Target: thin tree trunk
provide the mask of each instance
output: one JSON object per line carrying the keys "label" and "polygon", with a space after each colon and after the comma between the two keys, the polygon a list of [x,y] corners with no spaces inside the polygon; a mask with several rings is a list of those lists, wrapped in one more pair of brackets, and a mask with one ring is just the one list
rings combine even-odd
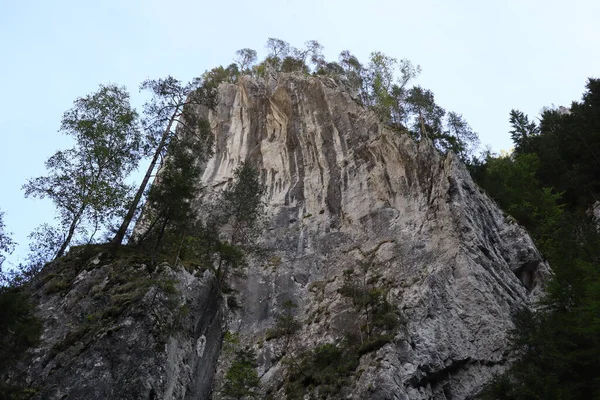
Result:
{"label": "thin tree trunk", "polygon": [[94,231],[89,238],[87,242],[87,245],[90,245],[92,242],[93,238],[98,231],[99,227],[98,218],[96,214],[94,221]]}
{"label": "thin tree trunk", "polygon": [[73,237],[75,230],[84,211],[87,206],[82,206],[71,223],[67,236],[65,240],[56,254],[55,258],[59,258],[63,256]]}
{"label": "thin tree trunk", "polygon": [[128,228],[135,214],[137,208],[145,189],[156,166],[159,157],[167,141],[173,123],[178,113],[179,107],[177,107],[170,119],[168,125],[163,134],[160,142],[156,150],[152,160],[140,185],[132,203],[120,227],[112,241],[113,244],[120,245],[124,238]]}
{"label": "thin tree trunk", "polygon": [[184,241],[186,237],[187,231],[187,229],[183,232],[181,240],[178,247],[174,261],[173,266],[176,266],[183,246]]}
{"label": "thin tree trunk", "polygon": [[160,250],[162,246],[162,241],[166,227],[169,222],[169,219],[165,217],[160,230],[153,250],[152,251],[153,254],[152,259],[153,266],[156,262],[157,256],[160,252]]}
{"label": "thin tree trunk", "polygon": [[426,138],[428,137],[426,131],[424,123],[424,121],[421,110],[419,110],[419,117],[420,121],[421,129],[422,136]]}
{"label": "thin tree trunk", "polygon": [[[63,256],[73,237],[75,229],[79,223],[82,216],[89,203],[86,196],[83,201],[83,203],[79,210],[75,216],[71,224],[68,232],[67,237],[56,254],[55,259]],[[97,182],[99,179],[104,169],[104,166],[100,166],[92,182]],[[94,235],[97,230],[97,220],[96,222],[96,227],[94,233],[90,238],[90,242]]]}
{"label": "thin tree trunk", "polygon": [[144,233],[140,237],[136,237],[135,240],[134,244],[140,245],[138,244],[144,243],[149,234],[157,223],[158,223],[159,218],[158,216],[153,219],[153,220],[149,227],[146,228]]}

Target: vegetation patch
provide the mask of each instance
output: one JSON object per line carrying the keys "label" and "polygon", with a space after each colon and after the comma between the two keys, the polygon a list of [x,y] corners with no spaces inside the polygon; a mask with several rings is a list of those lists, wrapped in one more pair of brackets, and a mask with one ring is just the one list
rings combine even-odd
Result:
{"label": "vegetation patch", "polygon": [[334,344],[324,344],[300,355],[297,360],[288,357],[288,376],[285,385],[285,392],[288,399],[303,399],[306,394],[311,394],[325,399],[329,395],[339,394],[349,384],[350,380],[359,364],[359,355],[347,347]]}
{"label": "vegetation patch", "polygon": [[300,322],[295,318],[293,310],[297,308],[296,304],[289,300],[286,300],[283,304],[283,312],[276,317],[276,323],[274,327],[267,330],[265,339],[268,340],[276,339],[281,337],[285,337],[289,338],[301,328]]}
{"label": "vegetation patch", "polygon": [[13,287],[0,287],[0,372],[5,371],[14,364],[27,349],[38,344],[42,330],[42,323],[35,314],[35,307],[31,300],[29,295],[23,288]]}
{"label": "vegetation patch", "polygon": [[44,290],[45,294],[49,295],[57,293],[66,291],[71,286],[69,282],[60,277],[56,277],[49,280],[44,286]]}

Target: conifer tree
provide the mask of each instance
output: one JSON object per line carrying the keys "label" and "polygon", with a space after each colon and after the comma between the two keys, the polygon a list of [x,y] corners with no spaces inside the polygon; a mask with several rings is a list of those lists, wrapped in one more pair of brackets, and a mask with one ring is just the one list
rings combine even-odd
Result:
{"label": "conifer tree", "polygon": [[237,245],[249,244],[254,239],[257,234],[259,220],[262,215],[264,208],[264,203],[262,198],[264,194],[264,188],[260,182],[258,170],[248,162],[243,162],[234,172],[234,179],[231,186],[222,192],[222,199],[220,207],[221,217],[222,222],[229,224],[230,233],[229,236],[232,244]]}
{"label": "conifer tree", "polygon": [[435,103],[434,94],[430,91],[419,86],[415,86],[409,90],[406,100],[408,109],[414,115],[414,124],[413,129],[415,136],[421,139],[425,137],[433,138],[442,132],[442,120],[446,111]]}
{"label": "conifer tree", "polygon": [[148,80],[142,83],[140,89],[151,91],[152,97],[144,106],[143,128],[146,135],[146,150],[152,157],[146,173],[112,242],[116,244],[121,244],[138,209],[139,204],[149,182],[159,163],[165,156],[171,142],[178,132],[183,136],[198,136],[199,143],[205,144],[201,152],[196,155],[199,163],[208,158],[212,150],[210,133],[202,128],[203,121],[196,113],[198,107],[214,107],[216,103],[215,91],[216,87],[204,85],[202,79],[197,79],[190,83],[184,84],[169,75],[166,79]]}
{"label": "conifer tree", "polygon": [[[165,235],[169,236],[168,244],[177,249],[173,250],[178,253],[179,245],[186,235],[193,234],[192,229],[197,219],[196,201],[199,197],[201,176],[204,165],[201,155],[208,149],[212,148],[210,137],[210,127],[207,121],[203,120],[198,123],[197,129],[203,131],[193,135],[189,131],[183,130],[171,140],[166,156],[154,184],[150,187],[146,204],[144,219],[147,226],[143,239],[151,246],[153,254],[159,252],[163,246],[165,239]],[[208,140],[203,142],[199,137],[205,138]]]}
{"label": "conifer tree", "polygon": [[256,353],[251,349],[248,348],[237,351],[235,358],[225,375],[225,380],[220,392],[222,396],[227,399],[233,399],[237,400],[258,398],[258,388],[260,384],[260,379],[256,370]]}

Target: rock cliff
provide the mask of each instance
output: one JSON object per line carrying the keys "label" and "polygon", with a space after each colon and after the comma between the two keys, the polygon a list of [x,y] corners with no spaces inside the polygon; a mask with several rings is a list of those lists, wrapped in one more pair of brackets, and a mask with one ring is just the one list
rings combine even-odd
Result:
{"label": "rock cliff", "polygon": [[223,331],[222,313],[211,273],[197,276],[180,267],[174,268],[164,263],[149,271],[150,259],[126,250],[116,255],[110,251],[110,246],[102,245],[84,249],[72,249],[67,256],[48,265],[29,285],[44,329],[39,346],[29,350],[25,358],[8,373],[5,385],[28,388],[27,393],[35,399],[197,399],[209,398]]}
{"label": "rock cliff", "polygon": [[[388,129],[331,79],[281,75],[266,81],[244,78],[238,84],[221,87],[219,108],[207,114],[216,135],[216,151],[203,176],[208,186],[217,189],[226,183],[241,160],[257,165],[268,194],[268,215],[263,244],[270,252],[270,259],[254,259],[245,278],[237,283],[244,310],[231,318],[229,329],[239,332],[242,342],[257,349],[262,385],[268,393],[284,395],[285,367],[280,354],[299,355],[323,343],[340,343],[357,317],[349,300],[340,293],[349,270],[385,285],[387,299],[398,309],[404,324],[383,347],[362,356],[355,376],[341,392],[345,398],[366,399],[463,399],[475,395],[485,382],[508,365],[507,332],[511,327],[510,316],[517,308],[528,305],[550,271],[527,234],[474,184],[465,167],[454,155],[441,156],[429,141],[415,142],[411,137]],[[302,326],[282,353],[282,339],[264,341],[287,299],[298,305],[297,316]]]}
{"label": "rock cliff", "polygon": [[[239,336],[238,348],[249,346],[256,352],[262,398],[302,398],[309,393],[320,398],[383,399],[465,399],[473,397],[493,375],[505,369],[510,360],[507,337],[513,310],[529,305],[542,288],[549,270],[527,233],[476,187],[462,163],[454,155],[441,156],[427,140],[416,143],[409,135],[390,130],[332,79],[283,74],[266,79],[244,77],[236,84],[222,84],[217,109],[197,111],[209,120],[215,135],[215,153],[207,165],[203,179],[209,190],[218,191],[227,185],[240,162],[249,161],[258,168],[267,191],[267,215],[259,242],[262,252],[250,256],[246,276],[233,282],[243,310],[230,313],[220,304],[210,271],[196,277],[181,267],[160,266],[149,271],[146,262],[133,256],[110,257],[101,249],[72,251],[69,257],[49,267],[31,284],[45,328],[40,347],[33,349],[9,377],[9,383],[26,382],[40,399],[215,399],[233,356],[220,350],[225,331]],[[341,379],[324,383],[308,377],[308,361],[314,349],[348,349],[354,339],[354,351],[340,353],[356,362],[338,374]],[[273,334],[287,300],[297,305],[292,314],[299,326],[287,335]],[[355,295],[360,290],[368,290],[368,305]]]}

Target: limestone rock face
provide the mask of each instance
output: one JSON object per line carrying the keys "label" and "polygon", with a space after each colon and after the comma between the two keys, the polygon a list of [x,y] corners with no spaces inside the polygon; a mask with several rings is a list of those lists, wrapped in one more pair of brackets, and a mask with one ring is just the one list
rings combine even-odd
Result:
{"label": "limestone rock face", "polygon": [[[138,254],[114,256],[100,248],[75,251],[49,266],[30,284],[44,327],[42,340],[5,378],[7,384],[31,388],[35,399],[216,399],[234,352],[221,350],[225,329],[239,334],[239,343],[224,343],[224,349],[251,347],[256,351],[261,384],[259,398],[309,398],[340,399],[471,399],[494,374],[503,371],[511,361],[507,338],[512,312],[529,304],[540,292],[550,271],[526,232],[504,213],[472,181],[466,169],[454,155],[441,156],[427,140],[417,143],[408,135],[390,130],[332,79],[283,74],[264,79],[244,77],[236,84],[221,85],[217,109],[196,111],[210,120],[215,136],[216,149],[206,168],[203,182],[214,194],[228,185],[239,162],[248,161],[257,166],[266,189],[267,214],[258,244],[262,251],[250,256],[245,278],[233,282],[242,310],[234,313],[222,302],[210,271],[191,273],[179,266],[160,265],[154,270]],[[349,336],[358,334],[362,348],[351,371],[345,371],[343,379],[325,388],[307,381],[290,389],[290,369],[314,349],[328,343],[341,348]],[[377,285],[399,323],[387,326],[376,344],[370,343],[363,325],[366,319],[343,290],[351,274],[359,275],[365,284]],[[301,327],[291,335],[276,337],[272,330],[288,299],[298,306],[293,312]]]}
{"label": "limestone rock face", "polygon": [[[509,362],[507,331],[512,327],[511,313],[529,303],[541,290],[549,269],[526,232],[492,202],[473,182],[467,170],[454,155],[441,156],[427,140],[417,143],[408,135],[390,130],[329,78],[314,78],[284,74],[264,80],[243,77],[238,84],[221,85],[219,106],[213,111],[199,111],[209,119],[215,135],[216,151],[206,169],[203,181],[216,191],[228,183],[240,161],[250,161],[257,166],[267,190],[268,215],[261,243],[269,255],[253,257],[245,278],[235,282],[244,310],[230,317],[229,329],[238,332],[244,344],[257,350],[262,389],[266,395],[285,398],[286,363],[282,362],[282,340],[265,338],[268,329],[273,327],[286,299],[298,304],[297,315],[302,327],[286,346],[287,355],[298,356],[323,343],[339,343],[352,326],[353,305],[339,292],[344,282],[344,272],[367,264],[367,275],[386,283],[388,298],[405,322],[385,345],[360,357],[360,365],[350,384],[331,398],[374,399],[464,399],[476,394],[493,375],[504,370]],[[227,359],[219,362],[219,377],[227,367]]]}
{"label": "limestone rock face", "polygon": [[67,257],[58,260],[45,268],[31,284],[33,299],[38,305],[38,315],[43,323],[43,332],[39,346],[29,350],[24,359],[4,378],[6,384],[29,388],[33,399],[89,399],[93,400],[116,399],[205,399],[209,397],[222,337],[222,316],[211,273],[196,276],[181,268],[172,268],[166,264],[159,265],[154,271],[148,271],[146,262],[122,256],[114,257],[107,251],[86,251],[72,250]]}

